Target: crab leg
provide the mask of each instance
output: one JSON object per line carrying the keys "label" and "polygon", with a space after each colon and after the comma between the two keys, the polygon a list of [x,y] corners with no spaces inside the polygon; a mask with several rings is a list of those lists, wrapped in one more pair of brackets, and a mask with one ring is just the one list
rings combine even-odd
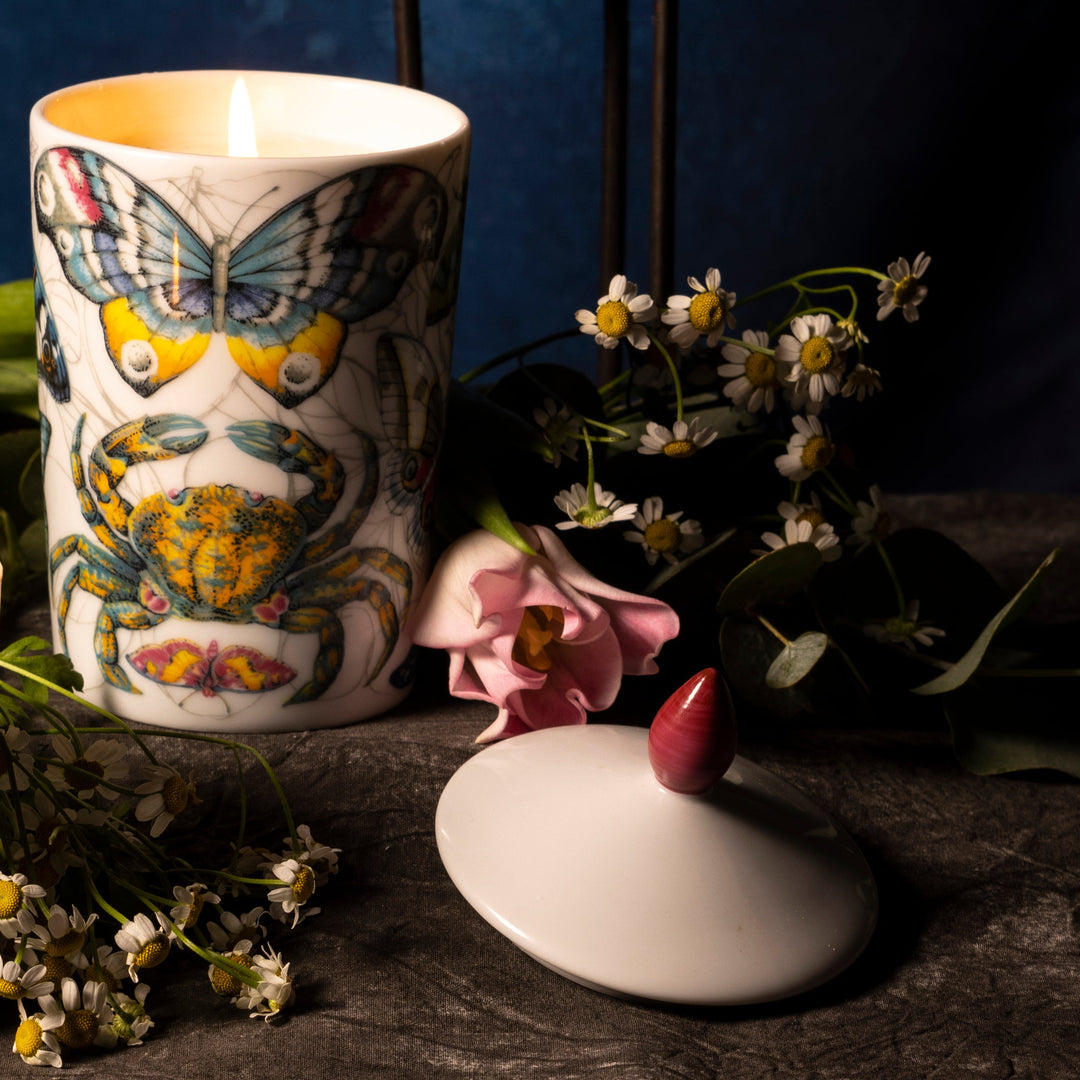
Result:
{"label": "crab leg", "polygon": [[101,671],[110,683],[127,692],[137,694],[142,693],[132,683],[119,664],[119,651],[115,631],[117,625],[130,629],[147,629],[161,622],[168,615],[153,613],[134,601],[113,600],[102,605],[95,628],[94,644]]}

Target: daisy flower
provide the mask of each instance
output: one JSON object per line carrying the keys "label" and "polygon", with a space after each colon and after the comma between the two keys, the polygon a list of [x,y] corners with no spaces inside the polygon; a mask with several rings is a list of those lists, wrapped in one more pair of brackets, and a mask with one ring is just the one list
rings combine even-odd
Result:
{"label": "daisy flower", "polygon": [[[798,525],[809,524],[812,532],[807,541],[801,539],[794,542],[812,542],[820,549],[824,561],[829,562],[839,558],[842,554],[834,527],[826,520],[818,494],[813,492],[810,503],[794,504],[788,501],[781,501],[776,509],[785,523],[785,536],[787,536],[787,525],[792,522]],[[762,539],[773,549],[791,542],[772,543],[763,535]],[[777,540],[781,539],[775,533],[765,534]],[[765,551],[759,551],[754,554],[765,554]]]}
{"label": "daisy flower", "polygon": [[556,529],[565,530],[580,526],[589,529],[599,528],[616,521],[627,520],[633,517],[638,508],[636,503],[627,504],[616,498],[614,493],[605,491],[598,482],[594,482],[593,487],[596,509],[590,509],[588,497],[585,487],[580,483],[573,484],[570,489],[561,491],[554,499],[555,504],[570,520],[556,523]]}
{"label": "daisy flower", "polygon": [[269,947],[265,947],[263,953],[252,956],[252,969],[261,977],[258,988],[245,987],[236,1000],[237,1007],[250,1010],[250,1018],[262,1018],[267,1022],[274,1020],[294,996],[294,987],[288,973],[289,963],[282,964],[280,954],[276,953]]}
{"label": "daisy flower", "polygon": [[24,997],[39,998],[53,993],[54,983],[48,980],[45,964],[36,963],[36,956],[31,950],[24,953],[24,959],[29,965],[24,970],[21,964],[15,961],[8,961],[0,964],[0,999],[12,1000],[21,1003]]}
{"label": "daisy flower", "polygon": [[55,1030],[56,1037],[64,1047],[82,1050],[94,1046],[113,1048],[117,1041],[117,1034],[113,1028],[113,1011],[107,1001],[107,988],[102,982],[88,982],[80,989],[74,979],[63,979],[61,994],[65,1017],[61,1026]]}
{"label": "daisy flower", "polygon": [[797,415],[791,418],[796,430],[787,443],[786,453],[773,460],[781,475],[793,481],[807,480],[813,473],[828,467],[836,453],[836,447],[817,416],[802,417]]}
{"label": "daisy flower", "polygon": [[869,488],[870,503],[859,499],[856,504],[857,514],[852,520],[852,534],[848,537],[847,544],[857,545],[857,551],[861,551],[874,542],[882,540],[888,535],[891,527],[890,517],[886,510],[880,489],[876,484]]}
{"label": "daisy flower", "polygon": [[708,445],[718,437],[718,433],[712,426],[701,424],[699,417],[695,416],[687,423],[681,420],[676,420],[671,430],[650,420],[646,425],[646,433],[641,436],[637,452],[647,455],[663,454],[671,458],[684,458],[692,456],[700,449]]}
{"label": "daisy flower", "polygon": [[615,348],[620,340],[626,339],[635,349],[644,350],[649,347],[649,338],[644,326],[655,317],[655,304],[647,294],[638,295],[636,284],[627,281],[625,275],[615,275],[610,281],[608,294],[599,298],[595,311],[583,309],[577,311],[574,316],[580,325],[580,331],[594,336],[597,344],[609,349]]}
{"label": "daisy flower", "polygon": [[263,907],[257,907],[239,917],[228,911],[223,911],[221,915],[221,923],[209,922],[207,927],[214,949],[224,954],[246,942],[250,944],[258,941],[266,933],[261,924],[261,918],[267,913]]}
{"label": "daisy flower", "polygon": [[563,455],[572,460],[577,460],[578,442],[574,436],[580,434],[582,427],[580,419],[572,415],[566,405],[558,406],[552,398],[545,398],[543,406],[535,409],[533,413],[534,420],[541,430],[551,450],[551,464],[556,467],[560,465]]}
{"label": "daisy flower", "polygon": [[869,620],[863,628],[865,634],[877,641],[903,645],[914,652],[916,648],[916,643],[927,647],[932,647],[934,638],[945,636],[945,631],[924,622],[918,622],[919,600],[911,600],[907,605],[904,614],[881,620]]}
{"label": "daisy flower", "polygon": [[168,766],[150,766],[147,770],[148,780],[136,787],[135,793],[144,797],[135,806],[135,816],[140,822],[152,821],[150,832],[151,837],[158,837],[173,819],[187,808],[189,804],[200,802],[195,796],[195,784],[190,780],[185,782],[175,770]]}
{"label": "daisy flower", "polygon": [[662,498],[649,496],[631,520],[636,529],[625,531],[624,538],[628,541],[642,545],[647,562],[654,566],[661,556],[669,563],[677,562],[679,557],[699,549],[703,545],[700,523],[695,520],[680,521],[683,511],[664,514]]}
{"label": "daisy flower", "polygon": [[93,960],[81,954],[77,961],[84,982],[96,981],[102,983],[109,993],[115,993],[119,990],[122,980],[126,978],[128,973],[127,968],[126,953],[115,950],[112,946],[106,944],[97,947]]}
{"label": "daisy flower", "polygon": [[746,329],[741,336],[748,347],[728,343],[720,351],[727,363],[717,367],[717,374],[729,380],[723,389],[723,394],[738,407],[754,413],[763,407],[766,412],[772,412],[776,393],[782,389],[782,371],[776,357],[760,350],[768,349],[769,337],[766,332]]}
{"label": "daisy flower", "polygon": [[[213,991],[220,996],[234,999],[244,991],[246,984],[234,973],[216,964],[210,964],[208,970],[208,977]],[[246,969],[251,969],[253,965],[252,959],[248,954],[251,947],[251,941],[243,941],[231,952],[222,951],[225,958]]]}
{"label": "daisy flower", "polygon": [[869,339],[856,320],[852,318],[843,318],[837,321],[838,328],[844,331],[851,345],[855,346],[868,343]]}
{"label": "daisy flower", "polygon": [[72,907],[70,916],[59,904],[54,904],[51,908],[45,925],[35,925],[29,943],[33,948],[41,950],[51,957],[68,957],[82,949],[87,937],[87,930],[99,917],[93,912],[87,919],[83,917],[77,908]]}
{"label": "daisy flower", "polygon": [[270,890],[267,897],[271,904],[271,916],[285,923],[289,914],[293,915],[292,926],[295,927],[302,917],[300,910],[309,900],[316,888],[315,874],[311,867],[291,858],[272,866],[272,873],[285,884]]}
{"label": "daisy flower", "polygon": [[791,332],[780,336],[776,349],[776,360],[791,367],[785,378],[794,384],[793,407],[800,409],[807,399],[817,405],[839,392],[844,353],[848,346],[848,335],[834,324],[826,313],[797,316],[789,326]]}
{"label": "daisy flower", "polygon": [[715,346],[728,328],[734,327],[735,323],[731,310],[736,300],[736,294],[720,289],[721,277],[718,269],[709,267],[704,285],[694,276],[687,277],[688,284],[696,295],[675,295],[667,297],[667,310],[661,316],[661,321],[670,327],[668,338],[682,349],[689,349],[701,336],[706,335],[706,345],[711,348]]}
{"label": "daisy flower", "polygon": [[201,883],[193,883],[188,886],[175,886],[173,890],[174,897],[179,904],[171,909],[170,918],[184,930],[195,925],[198,921],[205,903],[220,904],[220,896],[210,891]]}
{"label": "daisy flower", "polygon": [[[40,842],[47,860],[38,860],[35,854],[35,867],[38,880],[47,887],[52,884],[70,868],[82,866],[85,860],[77,853],[69,838],[71,823],[86,828],[93,829],[102,827],[109,818],[109,813],[104,810],[93,810],[83,807],[73,811],[69,809],[62,814],[40,787],[34,790],[34,806],[24,806],[23,812],[26,828],[32,839]],[[52,876],[50,880],[44,880],[50,872]]]}
{"label": "daisy flower", "polygon": [[0,920],[14,919],[20,910],[27,907],[27,900],[35,899],[44,896],[46,891],[41,885],[30,884],[27,877],[21,874],[7,875],[0,873]]}
{"label": "daisy flower", "polygon": [[817,547],[824,562],[832,561],[840,556],[839,540],[831,524],[823,523],[815,526],[808,520],[800,520],[792,518],[785,521],[783,537],[773,532],[767,532],[762,535],[762,541],[768,546],[768,550],[755,550],[754,554],[760,556],[767,554],[771,551],[801,543],[810,543]]}
{"label": "daisy flower", "polygon": [[125,952],[129,978],[134,982],[139,982],[139,970],[153,968],[162,963],[169,953],[174,935],[161,912],[155,912],[157,925],[144,913],[140,912],[117,932],[114,939],[117,947]]}
{"label": "daisy flower", "polygon": [[21,907],[12,918],[0,919],[0,936],[10,941],[33,932],[36,922],[33,912],[30,908]]}
{"label": "daisy flower", "polygon": [[927,294],[927,287],[919,281],[932,260],[924,252],[920,252],[911,267],[906,259],[900,258],[888,266],[889,280],[879,282],[878,306],[877,319],[881,321],[888,317],[893,311],[899,308],[908,322],[918,321],[919,315],[917,309]]}
{"label": "daisy flower", "polygon": [[97,780],[103,780],[114,783],[122,782],[127,776],[124,744],[117,740],[99,739],[85,747],[82,753],[78,754],[72,742],[61,734],[53,737],[52,744],[62,764],[50,764],[45,771],[46,777],[57,791],[74,791],[79,798],[87,799],[98,790],[105,798],[116,799],[120,793],[106,786],[99,786]]}
{"label": "daisy flower", "polygon": [[846,398],[855,395],[859,402],[882,389],[880,372],[858,362],[848,374],[841,390],[842,395]]}
{"label": "daisy flower", "polygon": [[[338,856],[341,850],[320,843],[314,839],[309,826],[302,824],[297,827],[297,835],[305,849],[296,857],[315,871],[317,885],[321,886],[326,884],[330,875],[338,873]],[[287,845],[292,842],[290,837],[284,837],[283,842]]]}
{"label": "daisy flower", "polygon": [[13,1048],[27,1064],[57,1067],[63,1067],[60,1046],[54,1033],[64,1022],[64,1013],[61,1007],[52,997],[44,996],[38,1003],[42,1011],[23,1020],[17,1028]]}
{"label": "daisy flower", "polygon": [[0,734],[0,791],[11,791],[11,766],[14,765],[15,790],[22,791],[26,790],[30,782],[30,773],[33,767],[33,759],[29,749],[31,740],[29,734],[15,724],[10,724]]}
{"label": "daisy flower", "polygon": [[137,1046],[142,1044],[143,1037],[154,1025],[145,1008],[145,1000],[151,989],[145,982],[134,989],[133,996],[122,993],[115,993],[113,997],[114,1015],[111,1027],[118,1037],[128,1046]]}

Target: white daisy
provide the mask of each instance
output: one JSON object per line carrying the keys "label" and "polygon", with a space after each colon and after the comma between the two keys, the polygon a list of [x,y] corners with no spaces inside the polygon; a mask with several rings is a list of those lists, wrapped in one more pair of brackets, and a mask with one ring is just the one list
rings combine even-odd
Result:
{"label": "white daisy", "polygon": [[116,799],[121,793],[103,785],[99,786],[98,781],[104,780],[114,784],[123,781],[127,775],[124,744],[117,740],[99,739],[84,747],[82,753],[78,753],[70,740],[62,735],[52,737],[52,745],[61,760],[61,764],[50,764],[45,771],[46,777],[57,791],[74,791],[79,798],[87,799],[98,790],[105,798]]}
{"label": "white daisy", "polygon": [[135,815],[138,821],[152,821],[150,835],[157,838],[171,821],[191,804],[200,802],[195,796],[195,785],[192,780],[184,781],[176,771],[168,766],[149,766],[146,771],[149,779],[135,788],[135,793],[144,797],[136,804]]}
{"label": "white daisy", "polygon": [[62,1001],[65,1014],[64,1022],[54,1033],[61,1044],[68,1048],[83,1050],[93,1046],[108,1048],[116,1047],[117,1035],[112,1025],[114,1014],[107,1000],[107,988],[102,982],[88,982],[80,989],[74,979],[66,978],[61,985]]}
{"label": "white daisy", "polygon": [[22,1020],[16,1031],[13,1049],[28,1064],[61,1068],[62,1064],[60,1045],[54,1033],[64,1022],[64,1013],[61,1007],[52,997],[43,996],[38,1003],[42,1011]]}
{"label": "white daisy", "polygon": [[16,790],[25,791],[30,784],[30,774],[33,767],[33,759],[29,749],[31,741],[28,733],[15,724],[8,724],[0,734],[0,791],[11,791],[11,773],[14,772]]}
{"label": "white daisy", "polygon": [[15,919],[20,910],[27,907],[27,901],[44,896],[46,891],[41,885],[31,884],[26,876],[22,874],[6,875],[0,872],[0,920]]}
{"label": "white daisy", "polygon": [[731,313],[737,294],[720,289],[721,277],[718,269],[709,267],[704,285],[695,277],[691,276],[686,280],[696,296],[678,295],[668,296],[667,309],[661,316],[661,321],[670,327],[668,338],[682,349],[689,349],[702,335],[706,335],[706,345],[711,348],[715,346],[728,328],[734,327],[736,321]]}
{"label": "white daisy", "polygon": [[819,547],[824,561],[829,562],[839,558],[842,554],[834,527],[828,522],[822,509],[818,494],[813,492],[810,503],[794,504],[788,501],[783,501],[778,505],[777,510],[784,522],[809,523],[813,531],[810,541]]}
{"label": "white daisy", "polygon": [[857,363],[847,376],[843,385],[841,392],[845,398],[855,395],[859,402],[882,389],[880,372],[861,363]]}
{"label": "white daisy", "polygon": [[[40,844],[40,850],[48,859],[42,862],[35,851],[34,859],[39,879],[50,870],[58,878],[64,874],[68,868],[82,866],[85,861],[70,842],[70,833],[72,824],[90,829],[101,828],[110,817],[106,810],[94,810],[84,807],[73,810],[69,808],[62,814],[41,788],[35,788],[33,806],[23,805],[24,823],[34,845]],[[49,886],[52,877],[44,883]]]}
{"label": "white daisy", "polygon": [[36,924],[29,940],[31,947],[45,952],[47,956],[60,957],[70,957],[81,949],[85,943],[88,929],[99,917],[95,912],[85,919],[74,905],[69,913],[57,903],[51,906],[45,925]]}
{"label": "white daisy", "polygon": [[210,891],[201,883],[193,883],[188,886],[175,886],[173,890],[174,897],[179,903],[170,910],[170,918],[184,930],[195,925],[198,921],[205,903],[216,904],[220,902],[220,896]]}
{"label": "white daisy", "polygon": [[[237,974],[213,962],[208,968],[208,977],[213,991],[220,996],[234,999],[244,991],[246,985]],[[248,941],[242,941],[231,951],[219,950],[225,958],[246,969],[251,969],[253,965],[252,959],[249,955],[252,943]]]}
{"label": "white daisy", "polygon": [[855,346],[868,343],[869,339],[856,320],[852,318],[843,318],[837,321],[838,328],[844,331],[851,345]]}
{"label": "white daisy", "polygon": [[718,432],[709,425],[702,424],[699,417],[695,416],[688,422],[676,420],[671,430],[652,421],[646,423],[646,433],[641,436],[637,452],[647,455],[663,454],[671,458],[684,458],[692,456],[700,449],[712,443],[718,436]]}
{"label": "white daisy", "polygon": [[641,544],[648,563],[654,566],[661,556],[669,563],[676,563],[680,556],[688,554],[699,549],[703,545],[700,523],[695,520],[679,521],[683,512],[670,512],[665,515],[661,497],[648,497],[631,520],[636,529],[624,531],[624,538],[630,542]]}
{"label": "white daisy", "polygon": [[145,1000],[151,988],[144,983],[134,988],[133,996],[125,993],[115,993],[112,1000],[114,1011],[112,1027],[118,1038],[130,1046],[138,1046],[142,1044],[142,1039],[154,1024],[145,1008]]}
{"label": "white daisy", "polygon": [[115,950],[112,946],[105,944],[97,947],[95,955],[91,958],[82,953],[76,958],[76,963],[84,982],[100,981],[110,994],[118,991],[122,982],[128,975],[126,953]]}
{"label": "white daisy", "polygon": [[[260,922],[266,911],[263,907],[257,907],[239,917],[228,911],[221,911],[221,923],[209,922],[207,927],[214,949],[224,954],[245,942],[249,944],[257,942],[266,933]],[[319,877],[316,873],[316,885]]]}
{"label": "white daisy", "polygon": [[927,287],[919,281],[931,262],[931,258],[921,251],[911,267],[906,259],[900,258],[888,266],[888,273],[891,280],[879,282],[878,306],[877,319],[882,321],[898,308],[902,310],[905,320],[909,322],[917,321],[919,317],[917,309],[927,294]]}
{"label": "white daisy", "polygon": [[[270,890],[267,897],[271,904],[271,917],[286,923],[288,915],[293,914],[292,926],[295,927],[302,917],[301,910],[313,894],[316,888],[315,874],[311,867],[291,858],[275,865],[272,869],[273,874],[285,884]],[[314,909],[306,914],[315,914]]]}
{"label": "white daisy", "polygon": [[780,473],[790,480],[799,481],[807,479],[815,472],[828,467],[837,449],[817,416],[803,417],[796,415],[791,418],[796,430],[788,441],[786,453],[775,458],[774,462]]}
{"label": "white daisy", "polygon": [[918,622],[919,600],[911,600],[907,605],[904,614],[881,620],[871,620],[864,624],[863,630],[866,635],[880,642],[898,644],[915,651],[917,643],[927,647],[932,647],[934,638],[945,636],[945,631],[923,622]]}
{"label": "white daisy", "polygon": [[28,966],[24,969],[22,965],[14,960],[0,963],[0,999],[15,1001],[21,1003],[25,997],[35,998],[48,996],[53,992],[54,984],[48,979],[45,965],[37,962],[36,954],[31,950],[26,950],[23,959]]}
{"label": "white daisy", "polygon": [[729,343],[722,348],[721,353],[727,363],[717,367],[717,375],[729,380],[723,389],[723,394],[738,407],[754,413],[763,407],[766,412],[771,412],[774,406],[776,393],[782,389],[783,366],[768,351],[769,337],[765,331],[747,330],[742,333],[742,338],[750,348]]}
{"label": "white daisy", "polygon": [[624,339],[637,349],[644,350],[649,347],[649,339],[645,326],[655,318],[655,304],[647,294],[638,295],[636,285],[620,274],[611,279],[608,294],[599,298],[595,311],[581,309],[574,314],[582,332],[593,335],[598,345],[611,349]]}
{"label": "white daisy", "polygon": [[0,936],[10,940],[32,933],[36,924],[34,913],[30,908],[21,907],[12,918],[0,919]]}
{"label": "white daisy", "polygon": [[776,359],[784,365],[791,365],[785,379],[794,384],[792,406],[799,409],[808,400],[818,405],[839,392],[845,352],[848,346],[848,335],[835,325],[826,313],[797,316],[789,326],[790,333],[780,336],[776,349]]}
{"label": "white daisy", "polygon": [[140,970],[153,968],[162,963],[169,954],[174,935],[161,912],[155,912],[157,926],[145,913],[139,912],[115,934],[115,945],[127,954],[126,959],[129,977],[137,984]]}
{"label": "white daisy", "polygon": [[545,398],[543,406],[534,409],[533,416],[551,450],[551,464],[556,467],[560,465],[563,455],[572,460],[577,460],[579,442],[574,436],[581,434],[582,426],[580,419],[572,414],[566,405],[558,406],[552,398]]}
{"label": "white daisy", "polygon": [[[316,885],[321,886],[326,884],[330,875],[338,873],[338,856],[341,850],[318,842],[313,837],[309,826],[302,824],[297,827],[297,834],[305,849],[296,857],[311,867],[316,874]],[[282,841],[287,845],[291,842],[291,838],[285,837]]]}
{"label": "white daisy", "polygon": [[801,543],[810,543],[817,547],[822,556],[823,561],[832,561],[840,557],[839,539],[831,525],[826,522],[815,526],[809,520],[787,519],[784,525],[784,533],[783,537],[773,532],[767,532],[762,535],[762,540],[767,546],[769,550],[756,550],[752,553],[759,556],[767,554],[771,551]]}
{"label": "white daisy", "polygon": [[856,545],[858,552],[876,541],[884,540],[891,528],[891,521],[886,509],[880,489],[876,484],[869,488],[870,503],[859,499],[856,504],[857,514],[852,520],[852,533],[847,540],[847,544]]}
{"label": "white daisy", "polygon": [[237,1007],[249,1010],[251,1018],[261,1018],[268,1022],[276,1018],[280,1012],[294,997],[294,989],[288,963],[282,964],[280,954],[276,953],[269,947],[265,947],[263,953],[252,956],[253,969],[260,977],[260,985],[256,988],[245,987],[236,1000]]}
{"label": "white daisy", "polygon": [[594,482],[593,489],[597,509],[590,509],[588,497],[584,484],[574,483],[569,490],[562,490],[554,499],[555,504],[570,520],[556,523],[556,529],[565,530],[580,526],[589,529],[600,528],[617,521],[631,519],[637,510],[637,503],[624,503],[611,492],[605,491],[598,482]]}

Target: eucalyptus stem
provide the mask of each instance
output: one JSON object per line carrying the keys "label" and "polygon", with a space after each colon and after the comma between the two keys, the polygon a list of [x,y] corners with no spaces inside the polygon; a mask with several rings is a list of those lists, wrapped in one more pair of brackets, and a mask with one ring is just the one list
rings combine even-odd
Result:
{"label": "eucalyptus stem", "polygon": [[786,647],[791,646],[791,641],[778,630],[773,624],[757,611],[755,611],[754,615],[762,625]]}
{"label": "eucalyptus stem", "polygon": [[474,380],[510,361],[520,359],[529,353],[557,341],[571,337],[580,332],[578,327],[560,330],[544,336],[526,344],[501,353],[458,377],[458,381],[464,384]]}

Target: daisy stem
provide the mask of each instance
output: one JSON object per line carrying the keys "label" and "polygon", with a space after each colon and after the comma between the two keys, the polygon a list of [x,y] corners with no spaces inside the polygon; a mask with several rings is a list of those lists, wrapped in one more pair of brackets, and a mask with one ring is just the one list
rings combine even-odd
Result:
{"label": "daisy stem", "polygon": [[759,622],[772,634],[787,647],[791,645],[791,641],[787,638],[761,614],[755,611],[754,613]]}
{"label": "daisy stem", "polygon": [[595,494],[595,465],[591,439],[586,428],[582,433],[587,453],[587,506],[590,514],[595,514],[598,510]]}
{"label": "daisy stem", "polygon": [[804,272],[780,282],[740,299],[733,305],[733,309],[763,297],[793,286],[797,287],[804,280],[810,277],[844,274],[861,274],[883,281],[889,281],[893,280],[886,274],[868,268],[853,266],[844,266]]}
{"label": "daisy stem", "polygon": [[458,381],[464,384],[474,380],[512,360],[520,359],[530,352],[560,340],[571,337],[580,332],[578,327],[561,330],[544,336],[531,342],[499,354],[462,375],[458,377]]}
{"label": "daisy stem", "polygon": [[34,873],[33,863],[30,856],[31,848],[23,817],[21,801],[17,796],[18,790],[15,772],[15,754],[8,754],[7,769],[11,792],[16,796],[11,801],[14,812],[20,842],[24,855],[28,879],[34,884],[39,884]]}
{"label": "daisy stem", "polygon": [[623,384],[631,378],[632,374],[632,369],[627,369],[620,373],[610,380],[598,387],[598,394],[603,398],[622,388]]}
{"label": "daisy stem", "polygon": [[96,886],[91,875],[87,872],[84,872],[84,878],[88,892],[93,898],[96,904],[122,926],[131,921],[105,900]]}
{"label": "daisy stem", "polygon": [[664,359],[672,375],[676,398],[676,421],[683,421],[683,397],[680,377],[677,368],[671,355],[658,336],[651,331],[647,331],[649,337]]}
{"label": "daisy stem", "polygon": [[581,416],[583,422],[594,427],[611,432],[616,437],[613,439],[597,439],[597,441],[623,441],[631,437],[629,433],[619,427],[587,417]]}
{"label": "daisy stem", "polygon": [[906,612],[906,604],[904,594],[895,568],[884,547],[880,540],[874,539],[874,545],[881,558],[893,585],[898,605],[898,613],[902,618]]}
{"label": "daisy stem", "polygon": [[246,834],[247,802],[246,795],[246,785],[244,779],[241,757],[239,749],[235,747],[232,750],[236,767],[236,773],[239,792],[239,819],[238,836],[230,866],[234,865],[239,855],[239,850],[243,845]]}
{"label": "daisy stem", "polygon": [[746,341],[727,336],[721,336],[718,341],[735,345],[748,351],[748,353],[760,353],[771,357],[775,357],[775,350],[764,346],[755,345]]}
{"label": "daisy stem", "polygon": [[819,472],[825,482],[833,489],[827,493],[840,506],[853,516],[857,515],[857,508],[854,502],[847,494],[839,483],[826,468]]}

